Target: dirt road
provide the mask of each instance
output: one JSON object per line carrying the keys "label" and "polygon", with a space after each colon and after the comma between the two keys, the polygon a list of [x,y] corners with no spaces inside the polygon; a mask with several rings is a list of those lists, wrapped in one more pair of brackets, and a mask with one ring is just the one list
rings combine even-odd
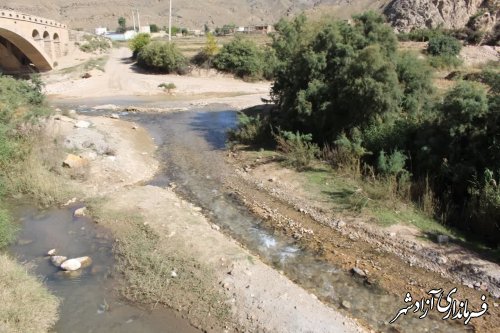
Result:
{"label": "dirt road", "polygon": [[[131,51],[125,47],[111,50],[108,61],[103,71],[94,69],[90,71],[91,77],[86,79],[80,77],[74,73],[65,73],[63,69],[47,76],[46,94],[63,99],[81,99],[103,97],[130,96],[156,96],[160,100],[182,101],[212,103],[230,103],[236,107],[241,108],[261,103],[261,98],[268,98],[270,87],[270,82],[260,82],[250,83],[235,79],[228,75],[196,70],[189,75],[181,76],[175,74],[165,75],[155,75],[144,73],[133,64]],[[176,87],[170,95],[157,86],[161,83],[174,83]]]}

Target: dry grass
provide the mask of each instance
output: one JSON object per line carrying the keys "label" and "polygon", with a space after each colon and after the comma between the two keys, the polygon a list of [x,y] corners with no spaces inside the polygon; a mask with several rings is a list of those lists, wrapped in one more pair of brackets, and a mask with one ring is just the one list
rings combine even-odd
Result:
{"label": "dry grass", "polygon": [[55,324],[58,318],[58,311],[59,301],[55,296],[51,295],[41,282],[34,277],[29,275],[27,269],[5,255],[1,254],[0,259],[0,332],[19,333],[39,333],[48,332],[51,327]]}
{"label": "dry grass", "polygon": [[30,141],[25,144],[31,148],[22,160],[15,162],[6,169],[6,173],[7,187],[10,193],[22,193],[33,197],[36,201],[45,206],[56,204],[68,199],[72,194],[67,186],[63,177],[59,174],[61,161],[64,153],[57,143],[51,140],[49,136],[41,129],[31,137]]}
{"label": "dry grass", "polygon": [[112,229],[117,238],[114,250],[117,258],[116,269],[122,278],[122,284],[118,287],[121,294],[130,301],[153,306],[159,304],[167,306],[188,315],[190,322],[197,327],[222,327],[230,321],[230,308],[225,302],[225,296],[218,291],[215,273],[208,267],[190,255],[183,245],[170,239],[161,238],[154,229],[144,223],[143,217],[133,212],[104,211],[103,198],[90,203],[89,207],[93,216],[101,223]]}

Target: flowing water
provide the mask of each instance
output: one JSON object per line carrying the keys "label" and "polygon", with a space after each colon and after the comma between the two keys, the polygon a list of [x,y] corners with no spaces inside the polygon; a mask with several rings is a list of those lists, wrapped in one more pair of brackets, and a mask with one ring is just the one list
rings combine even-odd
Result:
{"label": "flowing water", "polygon": [[[199,332],[170,310],[160,309],[150,311],[130,304],[120,299],[115,291],[116,283],[112,275],[113,258],[112,251],[112,238],[107,232],[85,217],[73,217],[73,212],[77,207],[39,211],[31,206],[22,205],[13,207],[13,212],[23,226],[18,241],[10,249],[19,261],[31,264],[36,275],[41,277],[51,292],[62,300],[60,311],[60,319],[54,328],[55,333],[96,333],[100,332],[133,333],[153,333],[162,332],[175,333],[179,332],[190,333]],[[92,265],[69,275],[53,265],[45,254],[52,248],[57,249],[58,254],[71,258],[85,256],[90,256],[93,261]]]}
{"label": "flowing water", "polygon": [[[349,302],[349,312],[355,317],[360,318],[374,328],[383,332],[464,332],[466,327],[456,322],[440,320],[434,312],[421,321],[413,314],[400,318],[396,325],[392,326],[387,323],[404,304],[403,297],[395,297],[385,290],[366,285],[361,281],[342,271],[332,264],[319,259],[315,254],[301,249],[294,239],[268,229],[262,225],[260,220],[251,214],[222,187],[222,178],[235,171],[223,161],[227,129],[236,125],[237,113],[221,105],[211,105],[204,108],[175,113],[121,113],[122,118],[139,123],[147,128],[158,146],[158,156],[165,166],[151,182],[152,185],[165,186],[174,182],[180,195],[204,208],[213,222],[218,224],[224,232],[236,239],[269,264],[283,272],[292,280],[314,293],[324,301],[338,308],[343,301]],[[78,108],[80,112],[95,114],[109,113],[109,111],[98,111],[85,107]],[[161,103],[154,101],[146,105],[152,107],[162,107]],[[115,101],[99,101],[103,104],[107,103],[120,104]]]}

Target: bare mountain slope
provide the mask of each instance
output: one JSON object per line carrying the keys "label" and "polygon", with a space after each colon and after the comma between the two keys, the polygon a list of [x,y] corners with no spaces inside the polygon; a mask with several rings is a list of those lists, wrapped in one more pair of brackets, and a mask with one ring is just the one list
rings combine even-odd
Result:
{"label": "bare mountain slope", "polygon": [[[281,17],[295,14],[301,11],[311,9],[321,5],[337,5],[347,8],[352,7],[358,9],[357,3],[372,2],[379,2],[375,0],[173,0],[173,25],[184,26],[191,28],[202,28],[205,23],[211,27],[220,26],[229,23],[234,23],[238,25],[274,23]],[[167,25],[169,0],[120,1],[116,0],[105,0],[101,1],[89,0],[18,0],[8,3],[6,7],[28,13],[51,18],[67,23],[73,28],[81,28],[90,30],[98,26],[106,26],[112,30],[116,27],[119,16],[126,17],[128,25],[132,26],[132,8],[139,8],[141,16],[141,25],[154,23],[160,26]]]}

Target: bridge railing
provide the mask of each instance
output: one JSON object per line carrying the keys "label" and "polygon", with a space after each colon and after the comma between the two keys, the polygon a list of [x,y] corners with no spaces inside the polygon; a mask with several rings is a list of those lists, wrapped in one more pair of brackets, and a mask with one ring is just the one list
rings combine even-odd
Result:
{"label": "bridge railing", "polygon": [[61,23],[48,19],[18,12],[4,9],[0,9],[0,18],[25,21],[48,26],[60,28],[67,29],[67,26]]}

